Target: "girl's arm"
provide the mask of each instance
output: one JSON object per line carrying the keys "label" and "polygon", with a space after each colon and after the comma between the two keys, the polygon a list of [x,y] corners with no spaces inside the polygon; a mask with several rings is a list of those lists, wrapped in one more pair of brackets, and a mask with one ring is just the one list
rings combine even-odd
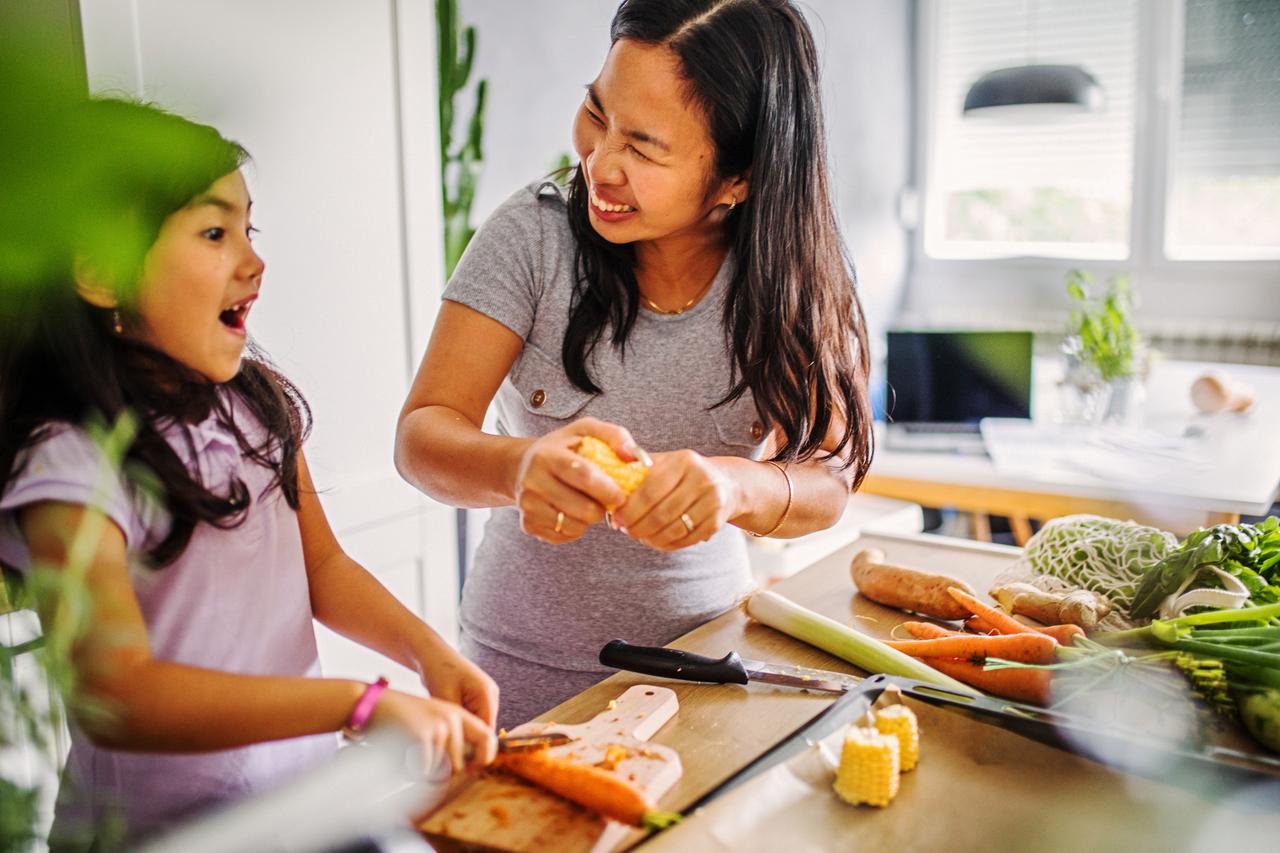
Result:
{"label": "girl's arm", "polygon": [[[354,681],[231,674],[153,658],[145,625],[130,579],[125,539],[119,527],[95,510],[60,502],[40,502],[20,509],[19,523],[35,566],[67,570],[72,543],[81,528],[100,531],[89,545],[90,556],[81,578],[90,605],[70,653],[82,692],[108,712],[104,716],[84,715],[80,723],[93,742],[110,748],[159,752],[187,752],[223,749],[271,740],[338,731],[348,718],[366,685]],[[394,720],[437,751],[451,756],[454,768],[462,768],[465,745],[472,745],[476,763],[487,763],[493,755],[492,734],[478,719],[448,703],[387,691],[378,704],[373,721]],[[47,631],[57,622],[68,618],[79,598],[53,594],[40,602],[41,620]]]}
{"label": "girl's arm", "polygon": [[322,624],[418,673],[433,697],[459,704],[492,726],[496,720],[499,690],[491,678],[464,657],[390,593],[377,579],[344,552],[328,523],[303,456],[299,454],[299,521],[313,613]]}

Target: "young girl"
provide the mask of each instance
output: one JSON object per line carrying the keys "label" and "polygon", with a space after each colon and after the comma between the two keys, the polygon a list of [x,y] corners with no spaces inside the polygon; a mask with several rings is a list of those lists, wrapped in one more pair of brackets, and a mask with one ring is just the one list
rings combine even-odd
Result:
{"label": "young girl", "polygon": [[[198,812],[279,784],[333,755],[341,728],[398,722],[456,770],[488,763],[493,757],[497,687],[344,553],[326,521],[301,450],[310,414],[295,388],[248,346],[245,323],[260,292],[264,266],[251,244],[250,199],[239,168],[246,154],[215,131],[142,105],[100,99],[84,106],[92,141],[81,162],[52,164],[77,173],[66,277],[4,297],[24,300],[0,335],[0,561],[18,569],[67,566],[76,530],[98,523],[85,579],[93,608],[72,653],[81,690],[110,711],[105,719],[84,717],[75,731],[53,833],[58,838],[101,827],[118,813],[132,842]],[[358,682],[320,678],[313,619],[420,673],[431,700]],[[128,412],[138,421],[122,472],[102,477],[105,459],[82,426],[95,417],[110,423]],[[61,602],[40,602],[47,629]]]}

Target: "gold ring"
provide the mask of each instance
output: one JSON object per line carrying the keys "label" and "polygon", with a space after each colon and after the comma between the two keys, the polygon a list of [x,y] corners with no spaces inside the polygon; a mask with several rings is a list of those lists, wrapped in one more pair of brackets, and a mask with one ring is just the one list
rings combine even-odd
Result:
{"label": "gold ring", "polygon": [[565,519],[565,513],[562,511],[558,511],[556,521],[554,528],[554,533],[559,534],[562,532]]}
{"label": "gold ring", "polygon": [[686,512],[681,514],[680,518],[689,533],[693,532],[696,526],[689,514]]}

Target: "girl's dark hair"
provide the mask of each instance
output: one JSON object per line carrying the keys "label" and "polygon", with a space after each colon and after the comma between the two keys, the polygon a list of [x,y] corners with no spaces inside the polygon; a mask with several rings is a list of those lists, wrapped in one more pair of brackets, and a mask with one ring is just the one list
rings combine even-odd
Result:
{"label": "girl's dark hair", "polygon": [[[255,495],[237,478],[219,495],[205,485],[198,470],[190,470],[165,438],[165,431],[213,415],[233,433],[244,456],[274,472],[270,488],[279,487],[290,507],[299,508],[298,452],[310,428],[310,411],[300,393],[251,345],[238,375],[223,385],[214,385],[163,353],[113,332],[113,312],[91,306],[75,292],[74,264],[87,264],[116,285],[123,315],[128,315],[145,256],[166,218],[245,162],[247,152],[214,130],[147,105],[112,99],[94,99],[66,109],[52,125],[84,135],[81,146],[53,146],[62,155],[47,162],[52,192],[32,215],[46,215],[54,232],[44,249],[58,259],[39,280],[0,281],[8,307],[0,319],[0,495],[21,471],[23,452],[63,425],[80,426],[99,419],[111,423],[127,412],[137,419],[138,431],[124,458],[129,487],[135,492],[149,481],[159,486],[172,523],[166,536],[147,555],[156,566],[166,565],[182,554],[199,522],[229,530],[242,522]],[[236,425],[231,406],[242,407],[261,423],[266,436],[255,443]],[[189,431],[183,430],[190,452],[196,452]]]}
{"label": "girl's dark hair", "polygon": [[[751,392],[762,416],[785,436],[774,459],[801,460],[815,457],[834,422],[844,419],[834,454],[846,454],[855,489],[870,466],[873,443],[867,388],[868,353],[865,324],[850,263],[836,221],[828,181],[817,56],[811,32],[798,9],[789,0],[623,0],[612,21],[611,38],[665,46],[677,55],[693,102],[705,112],[716,153],[711,181],[749,174],[749,195],[728,217],[726,226],[736,267],[725,304],[724,325],[733,354],[733,385],[719,406]],[[586,369],[591,354],[608,327],[612,345],[623,348],[640,308],[632,245],[609,243],[596,233],[588,219],[586,181],[580,164],[572,178],[568,200],[570,224],[576,239],[578,280],[561,353],[567,374],[577,387],[593,393],[600,391]]]}

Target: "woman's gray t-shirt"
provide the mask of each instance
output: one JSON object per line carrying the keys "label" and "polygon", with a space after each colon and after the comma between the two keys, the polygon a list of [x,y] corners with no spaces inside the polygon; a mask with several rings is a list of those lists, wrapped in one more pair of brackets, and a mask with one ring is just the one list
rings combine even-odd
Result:
{"label": "woman's gray t-shirt", "polygon": [[[641,309],[623,352],[612,346],[606,333],[588,365],[601,392],[593,395],[576,388],[565,374],[560,355],[572,297],[575,248],[562,189],[547,181],[519,190],[492,215],[473,238],[443,296],[492,317],[522,337],[526,344],[495,396],[497,431],[508,436],[540,436],[587,415],[628,428],[640,445],[650,452],[689,448],[708,456],[758,457],[764,432],[751,395],[713,409],[729,388],[732,358],[722,320],[731,262],[723,264],[705,298],[684,314],[659,314]],[[464,585],[461,614],[463,629],[478,643],[523,659],[568,670],[607,672],[596,660],[600,647],[615,636],[635,643],[662,645],[733,606],[752,586],[742,531],[728,525],[706,542],[673,553],[657,552],[600,523],[575,542],[552,546],[522,532],[515,507],[494,508]]]}

